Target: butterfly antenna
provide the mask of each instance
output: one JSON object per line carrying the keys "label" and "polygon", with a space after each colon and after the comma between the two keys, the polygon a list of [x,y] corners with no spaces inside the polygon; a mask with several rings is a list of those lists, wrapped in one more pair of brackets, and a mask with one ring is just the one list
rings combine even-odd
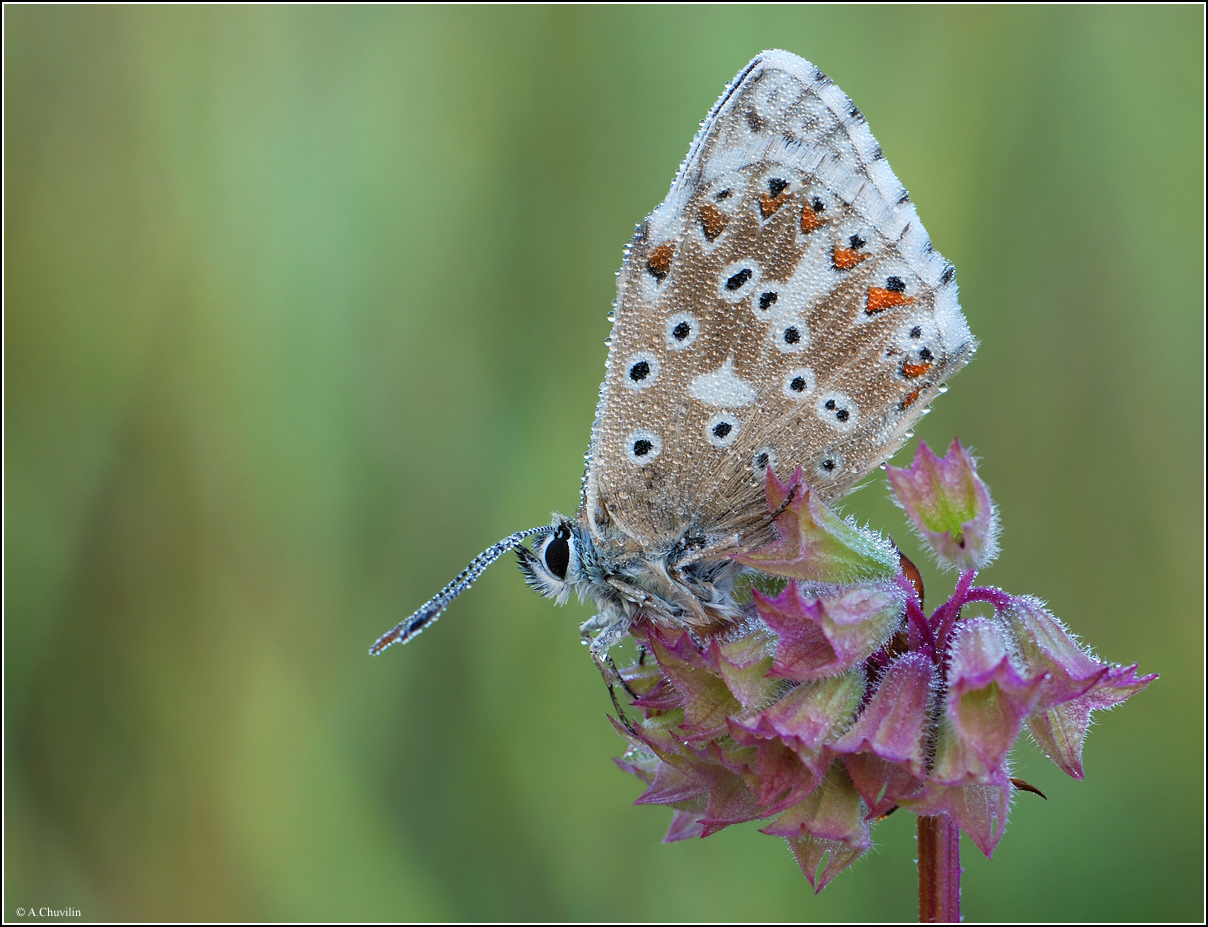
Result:
{"label": "butterfly antenna", "polygon": [[475,557],[467,567],[437,594],[406,619],[376,641],[369,651],[370,655],[377,655],[395,643],[407,643],[437,619],[454,599],[472,586],[482,573],[505,553],[518,547],[530,536],[548,534],[554,530],[553,526],[546,525],[521,531],[501,540]]}

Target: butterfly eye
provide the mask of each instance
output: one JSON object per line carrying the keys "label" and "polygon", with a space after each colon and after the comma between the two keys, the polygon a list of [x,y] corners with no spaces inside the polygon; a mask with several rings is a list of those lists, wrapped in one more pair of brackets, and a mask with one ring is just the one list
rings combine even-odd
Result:
{"label": "butterfly eye", "polygon": [[560,579],[565,580],[570,560],[570,541],[571,533],[568,526],[563,523],[546,546],[543,553],[543,558],[546,566],[551,573]]}

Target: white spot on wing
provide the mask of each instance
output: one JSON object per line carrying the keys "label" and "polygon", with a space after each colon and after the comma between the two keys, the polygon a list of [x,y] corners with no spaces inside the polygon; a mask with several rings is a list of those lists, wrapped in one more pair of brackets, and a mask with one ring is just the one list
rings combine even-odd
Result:
{"label": "white spot on wing", "polygon": [[705,436],[710,444],[716,447],[727,447],[735,441],[740,429],[740,424],[736,416],[730,413],[722,412],[713,416],[706,424]]}
{"label": "white spot on wing", "polygon": [[755,451],[752,458],[752,464],[753,468],[757,473],[762,474],[770,466],[775,471],[777,463],[777,458],[773,449],[768,445],[764,445]]}
{"label": "white spot on wing", "polygon": [[841,431],[850,431],[859,422],[859,414],[857,405],[851,398],[837,391],[831,391],[820,396],[817,401],[815,407],[816,414],[829,425]]}
{"label": "white spot on wing", "polygon": [[732,263],[725,268],[719,278],[717,291],[719,296],[730,303],[737,303],[751,293],[758,285],[761,278],[761,269],[758,263],[748,260],[744,260]]}
{"label": "white spot on wing", "polygon": [[662,441],[655,433],[643,429],[631,433],[625,440],[625,455],[631,462],[640,466],[645,466],[660,455],[662,448]]}
{"label": "white spot on wing", "polygon": [[815,477],[821,480],[831,481],[844,471],[845,459],[841,454],[832,452],[826,455],[814,468]]}
{"label": "white spot on wing", "polygon": [[695,315],[687,311],[674,314],[668,320],[665,327],[667,345],[675,350],[681,350],[690,346],[696,339],[700,330],[700,325]]}
{"label": "white spot on wing", "polygon": [[816,384],[815,373],[809,367],[803,367],[790,370],[784,379],[782,389],[785,396],[794,400],[804,398],[812,393]]}
{"label": "white spot on wing", "polygon": [[754,387],[736,374],[732,358],[728,358],[721,367],[714,371],[695,377],[689,385],[688,392],[695,398],[709,405],[726,408],[734,408],[750,404],[758,397]]}
{"label": "white spot on wing", "polygon": [[649,388],[658,380],[660,373],[660,366],[657,357],[649,352],[637,352],[629,357],[625,363],[625,375],[623,381],[626,387],[636,390]]}
{"label": "white spot on wing", "polygon": [[809,342],[809,328],[802,319],[788,319],[772,329],[774,343],[777,350],[783,353],[792,353],[804,351],[807,347]]}

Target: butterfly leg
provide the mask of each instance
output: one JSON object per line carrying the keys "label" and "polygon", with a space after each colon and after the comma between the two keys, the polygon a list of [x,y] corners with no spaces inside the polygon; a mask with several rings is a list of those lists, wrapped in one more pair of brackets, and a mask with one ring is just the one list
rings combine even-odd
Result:
{"label": "butterfly leg", "polygon": [[[589,646],[592,658],[600,672],[608,689],[609,694],[621,722],[630,732],[634,731],[633,723],[627,717],[616,694],[616,686],[618,682],[632,700],[639,698],[620,672],[609,652],[612,646],[618,643],[626,632],[626,623],[606,615],[597,615],[580,626],[583,643]],[[593,631],[600,631],[593,640],[590,635]]]}
{"label": "butterfly leg", "polygon": [[790,489],[782,503],[771,513],[770,521],[773,522],[787,509],[794,499],[801,487],[800,484],[794,484]]}

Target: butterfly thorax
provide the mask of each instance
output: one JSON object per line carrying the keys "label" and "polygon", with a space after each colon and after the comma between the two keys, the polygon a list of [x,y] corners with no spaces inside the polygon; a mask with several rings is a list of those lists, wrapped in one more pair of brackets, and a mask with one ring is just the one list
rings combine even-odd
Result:
{"label": "butterfly thorax", "polygon": [[701,629],[731,622],[739,616],[732,595],[733,583],[743,568],[724,553],[734,549],[730,541],[709,537],[692,525],[657,546],[648,546],[614,525],[589,525],[582,513],[576,521],[555,514],[552,533],[532,552],[521,553],[520,565],[530,587],[562,604],[573,590],[583,600],[593,600],[599,613],[582,627],[585,636],[599,632],[595,647],[604,650],[621,638],[633,622],[640,617],[665,626]]}

